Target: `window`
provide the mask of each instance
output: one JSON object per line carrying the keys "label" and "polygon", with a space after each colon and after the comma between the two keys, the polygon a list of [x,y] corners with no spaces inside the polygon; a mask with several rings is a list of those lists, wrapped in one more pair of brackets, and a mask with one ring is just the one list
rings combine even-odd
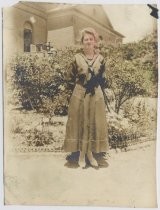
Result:
{"label": "window", "polygon": [[30,52],[30,46],[32,43],[32,25],[28,22],[27,21],[24,25],[24,52]]}

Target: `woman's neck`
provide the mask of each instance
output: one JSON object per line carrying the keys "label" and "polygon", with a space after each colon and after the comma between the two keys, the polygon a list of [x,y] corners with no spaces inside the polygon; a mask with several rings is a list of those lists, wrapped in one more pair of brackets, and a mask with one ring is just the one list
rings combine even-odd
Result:
{"label": "woman's neck", "polygon": [[84,53],[87,58],[93,58],[95,54],[95,53],[93,49],[84,49]]}

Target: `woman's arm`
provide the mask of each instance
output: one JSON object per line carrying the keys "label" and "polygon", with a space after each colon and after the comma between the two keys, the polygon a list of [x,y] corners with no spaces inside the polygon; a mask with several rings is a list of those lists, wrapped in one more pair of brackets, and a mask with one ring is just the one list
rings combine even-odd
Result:
{"label": "woman's arm", "polygon": [[72,62],[71,62],[67,70],[66,81],[67,79],[68,89],[73,90],[75,85],[77,72],[77,68],[75,56]]}
{"label": "woman's arm", "polygon": [[100,68],[99,83],[102,89],[104,89],[108,87],[107,77],[106,73],[107,71],[107,67],[105,59],[103,59],[100,67]]}

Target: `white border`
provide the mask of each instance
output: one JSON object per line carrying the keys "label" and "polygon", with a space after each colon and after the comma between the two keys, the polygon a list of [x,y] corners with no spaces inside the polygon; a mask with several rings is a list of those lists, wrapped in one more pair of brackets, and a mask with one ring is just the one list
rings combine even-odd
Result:
{"label": "white border", "polygon": [[[44,2],[59,3],[63,3],[80,4],[157,4],[158,0],[27,0],[25,1],[32,2]],[[12,6],[12,5],[17,3],[20,1],[14,0],[7,0],[4,2],[0,3],[3,7]]]}
{"label": "white border", "polygon": [[[4,196],[3,189],[3,97],[2,93],[3,93],[2,86],[2,47],[1,47],[0,56],[1,71],[0,82],[0,90],[1,90],[0,93],[0,103],[1,101],[0,106],[0,135],[1,139],[0,150],[0,173],[1,171],[0,176],[0,190],[1,188],[0,192],[0,209],[4,206],[1,206],[2,205],[3,205]],[[3,46],[2,45],[2,12],[0,18],[1,18],[0,23],[0,27],[1,31],[0,36],[0,46]]]}
{"label": "white border", "polygon": [[[3,140],[2,142],[3,136],[3,106],[1,102],[0,104],[0,118],[1,116],[0,125],[1,142],[0,149],[0,162],[1,160],[0,167],[0,198],[0,210],[5,210],[3,209],[12,210],[27,210],[31,209],[36,210],[49,210],[53,209],[60,210],[64,209],[68,210],[73,209],[81,209],[85,210],[89,208],[93,208],[96,210],[104,208],[107,209],[111,209],[115,210],[120,209],[125,209],[123,208],[119,208],[101,207],[78,207],[72,206],[74,207],[66,206],[61,207],[57,206],[4,206],[3,201],[4,201],[3,188]],[[158,54],[159,54],[158,58],[160,62],[160,1],[158,0],[55,0],[57,1],[49,0],[29,0],[32,1],[42,2],[63,3],[85,4],[157,4],[158,6],[159,11],[158,28],[158,35],[159,33],[158,40],[159,45],[158,48]],[[157,169],[157,195],[158,209],[160,209],[160,133],[159,129],[157,129],[157,157],[156,161]],[[1,9],[3,7],[11,6],[16,3],[18,3],[18,1],[12,0],[2,0],[4,2],[0,2]],[[160,128],[160,97],[159,95],[158,102],[158,119],[157,117],[158,123],[157,128],[159,128]],[[1,90],[2,90],[2,72],[1,70],[0,85]],[[1,49],[0,53],[1,69],[2,67],[2,51]],[[0,91],[0,99],[3,103],[3,96],[2,91]],[[1,18],[0,23],[1,33],[2,31],[2,15]],[[1,44],[0,44],[2,47],[2,32],[0,36]],[[158,82],[158,88],[160,94],[160,82]],[[160,63],[159,61],[158,67],[160,70]],[[126,209],[127,210],[132,208],[124,208]],[[149,209],[156,209],[154,208],[146,208]],[[137,210],[143,208],[136,208]]]}
{"label": "white border", "polygon": [[[156,150],[157,148],[156,159],[156,166],[157,172],[156,170],[157,178],[157,196],[158,208],[160,208],[160,129],[159,131],[160,125],[160,75],[158,75],[158,92],[159,94],[158,99],[158,103],[157,108],[158,108],[157,112],[158,110],[157,117],[157,146]],[[158,49],[158,62],[159,60],[158,67],[158,74],[160,74],[160,45],[160,1],[158,1],[157,4],[159,11],[158,28],[158,44],[159,42]]]}

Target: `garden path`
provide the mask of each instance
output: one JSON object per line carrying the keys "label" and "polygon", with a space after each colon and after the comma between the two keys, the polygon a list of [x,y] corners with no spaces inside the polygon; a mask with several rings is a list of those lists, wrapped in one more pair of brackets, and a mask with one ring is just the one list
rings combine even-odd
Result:
{"label": "garden path", "polygon": [[66,154],[62,153],[21,153],[17,154],[13,153],[6,153],[5,164],[5,203],[8,204],[53,205],[84,205],[130,207],[156,207],[155,158],[155,141],[150,141],[132,146],[129,151],[125,152],[111,150],[107,159],[108,166],[97,170],[91,167],[84,169],[73,167],[74,168],[67,167],[65,158]]}

